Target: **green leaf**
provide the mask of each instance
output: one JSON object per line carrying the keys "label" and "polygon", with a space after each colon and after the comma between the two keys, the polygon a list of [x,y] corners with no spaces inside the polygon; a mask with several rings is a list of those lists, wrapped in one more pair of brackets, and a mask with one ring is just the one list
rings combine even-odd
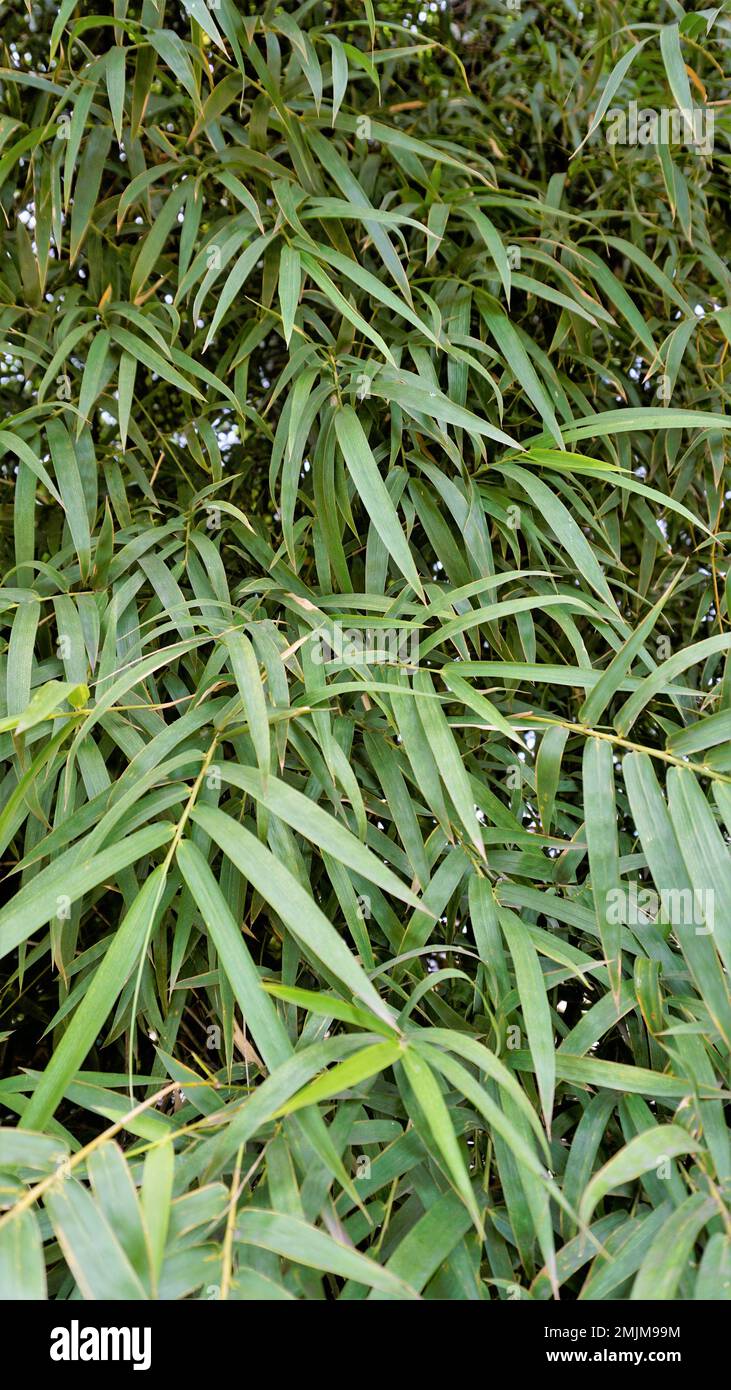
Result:
{"label": "green leaf", "polygon": [[297,249],[284,245],[280,254],[279,277],[279,293],[285,342],[289,346],[293,330],[294,319],[300,297],[301,273],[300,255]]}
{"label": "green leaf", "polygon": [[669,1218],[652,1243],[643,1261],[632,1288],[632,1301],[651,1298],[658,1301],[672,1300],[700,1231],[717,1213],[717,1207],[713,1198],[699,1191],[687,1198]]}
{"label": "green leaf", "polygon": [[334,1274],[342,1278],[349,1278],[400,1299],[412,1299],[418,1296],[410,1286],[380,1265],[319,1229],[293,1217],[265,1210],[257,1211],[250,1210],[239,1214],[236,1230],[236,1239],[240,1244],[253,1245],[273,1252],[295,1263]]}
{"label": "green leaf", "polygon": [[550,1136],[554,1098],[556,1068],[551,1017],[543,975],[537,953],[524,925],[515,914],[500,909],[498,916],[515,968],[516,984],[531,1053],[534,1061],[541,1103],[547,1130]]}
{"label": "green leaf", "polygon": [[43,1245],[36,1217],[32,1210],[25,1210],[8,1222],[0,1226],[0,1296],[3,1301],[43,1301],[47,1299],[46,1274],[43,1252]]}
{"label": "green leaf", "polygon": [[72,1178],[67,1178],[45,1193],[44,1204],[58,1242],[83,1298],[98,1300],[120,1298],[126,1301],[140,1301],[146,1298],[144,1289],[128,1260],[112,1229],[86,1189]]}
{"label": "green leaf", "polygon": [[335,414],[335,428],[339,444],[358,494],[386,549],[407,581],[418,595],[423,598],[423,591],[407,539],[401,527],[394,505],[382,479],[366,436],[355,412],[350,406],[345,406]]}
{"label": "green leaf", "polygon": [[609,973],[610,983],[615,999],[619,999],[622,972],[621,917],[615,906],[620,887],[619,855],[616,822],[615,788],[611,745],[602,739],[588,739],[585,745],[583,761],[583,782],[586,829],[595,917]]}
{"label": "green leaf", "polygon": [[676,1125],[659,1125],[634,1137],[597,1172],[593,1175],[582,1196],[580,1206],[580,1216],[583,1222],[588,1222],[597,1205],[609,1192],[625,1183],[631,1182],[656,1167],[680,1155],[695,1152],[700,1145],[685,1130]]}
{"label": "green leaf", "polygon": [[364,1049],[331,1069],[310,1083],[290,1101],[280,1108],[276,1115],[284,1115],[359,1087],[360,1083],[383,1071],[401,1057],[402,1050],[400,1042],[390,1041],[376,1044]]}
{"label": "green leaf", "polygon": [[70,262],[75,261],[88,232],[97,200],[105,163],[111,146],[112,126],[99,125],[92,128],[88,136],[76,179],[70,230]]}
{"label": "green leaf", "polygon": [[426,1061],[418,1053],[418,1043],[415,1039],[413,1044],[404,1050],[400,1059],[410,1086],[445,1165],[456,1191],[464,1203],[478,1232],[482,1234],[482,1219],[474,1196],[467,1169],[454,1130],[447,1106],[439,1086]]}
{"label": "green leaf", "polygon": [[648,41],[647,37],[635,44],[618,62],[613,69],[606,83],[599,103],[593,114],[586,134],[581,142],[573,152],[571,157],[574,158],[588,141],[601,122],[631,65]]}
{"label": "green leaf", "polygon": [[174,1171],[174,1152],[171,1140],[165,1140],[149,1149],[144,1162],[140,1201],[146,1229],[149,1234],[152,1273],[155,1282],[159,1280],[165,1248],[169,1223]]}
{"label": "green leaf", "polygon": [[192,812],[192,819],[218,843],[238,870],[249,880],[265,900],[271,904],[291,933],[316,955],[350,991],[387,1023],[391,1023],[391,1015],[360,966],[310,896],[287,869],[249,831],[218,809],[200,806]]}
{"label": "green leaf", "polygon": [[34,1091],[24,1117],[26,1123],[44,1126],[54,1112],[69,1083],[75,1076],[94,1041],[101,1031],[115,1001],[133,970],[159,904],[165,881],[162,865],[146,880],[130,910],[124,918],[56,1050]]}

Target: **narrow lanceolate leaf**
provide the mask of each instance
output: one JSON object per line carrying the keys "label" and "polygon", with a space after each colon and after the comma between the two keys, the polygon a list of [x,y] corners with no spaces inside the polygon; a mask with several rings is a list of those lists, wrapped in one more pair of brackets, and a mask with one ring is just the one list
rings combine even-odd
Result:
{"label": "narrow lanceolate leaf", "polygon": [[401,1055],[401,1044],[395,1041],[374,1044],[332,1068],[312,1082],[281,1108],[278,1114],[288,1114],[305,1106],[329,1099],[349,1091],[357,1091],[361,1083],[378,1074],[393,1064]]}
{"label": "narrow lanceolate leaf", "polygon": [[108,51],[105,67],[105,73],[110,106],[117,141],[121,144],[124,113],[125,85],[125,71],[126,57],[124,49],[120,44]]}
{"label": "narrow lanceolate leaf", "polygon": [[616,731],[625,738],[644,708],[659,692],[670,690],[676,678],[695,664],[731,647],[731,636],[724,632],[675,652],[654,671],[640,682],[639,686],[621,708],[615,722]]}
{"label": "narrow lanceolate leaf", "polygon": [[[286,1063],[292,1056],[292,1045],[284,1025],[262,987],[260,976],[209,866],[203,855],[193,842],[184,839],[177,848],[177,862],[213,943],[246,1027],[251,1033],[265,1063],[273,1071]],[[318,1114],[303,1117],[302,1127],[309,1142],[337,1179],[347,1188],[348,1179],[338,1154],[328,1136]]]}
{"label": "narrow lanceolate leaf", "polygon": [[483,306],[482,312],[490,332],[514,376],[521,384],[559,448],[564,448],[563,439],[550,398],[543,385],[518,334],[508,318],[502,311]]}
{"label": "narrow lanceolate leaf", "polygon": [[41,1301],[47,1299],[46,1273],[41,1235],[35,1213],[31,1210],[25,1210],[0,1227],[0,1297],[4,1301]]}
{"label": "narrow lanceolate leaf", "polygon": [[285,340],[288,347],[292,335],[295,315],[300,295],[301,273],[300,253],[294,248],[285,245],[281,250],[279,272],[279,294]]}
{"label": "narrow lanceolate leaf", "polygon": [[238,632],[228,634],[225,640],[231,663],[247,717],[250,733],[256,752],[259,768],[263,776],[265,788],[271,760],[267,704],[257,659],[251,643],[245,634]]}
{"label": "narrow lanceolate leaf", "polygon": [[598,105],[592,116],[588,129],[581,142],[573,152],[572,158],[578,155],[583,146],[592,136],[607,112],[613,99],[620,88],[624,78],[634,60],[638,55],[648,40],[644,39],[637,43],[624,54],[616,64],[608,78]]}
{"label": "narrow lanceolate leaf", "polygon": [[217,809],[201,806],[192,813],[193,820],[215,839],[237,868],[275,910],[293,935],[301,940],[354,995],[362,1000],[380,1017],[390,1022],[392,1016],[362,969],[312,898],[305,891],[286,867],[245,828]]}
{"label": "narrow lanceolate leaf", "polygon": [[0,913],[0,957],[5,955],[60,911],[66,911],[65,902],[71,903],[104,881],[108,875],[118,873],[166,843],[172,835],[172,826],[158,823],[136,832],[87,860],[80,859],[75,849],[69,851],[35,876]]}
{"label": "narrow lanceolate leaf", "polygon": [[51,1172],[67,1155],[67,1146],[64,1140],[38,1132],[30,1132],[25,1125],[22,1129],[0,1128],[0,1162],[3,1168],[10,1170],[18,1168],[35,1170],[46,1173]]}
{"label": "narrow lanceolate leaf", "polygon": [[604,740],[588,739],[585,746],[583,760],[583,783],[586,831],[595,919],[602,945],[614,997],[619,1000],[622,970],[621,935],[624,913],[622,909],[622,887],[620,882],[614,777],[611,744]]}
{"label": "narrow lanceolate leaf", "polygon": [[265,778],[259,770],[234,764],[224,763],[219,766],[222,780],[242,789],[301,834],[331,854],[339,861],[414,908],[423,908],[422,902],[374,853],[365,846],[340,822],[299,791],[273,775]]}
{"label": "narrow lanceolate leaf", "polygon": [[542,827],[548,833],[551,827],[554,805],[560,777],[562,757],[568,737],[568,730],[558,726],[547,729],[542,739],[536,761],[536,788]]}
{"label": "narrow lanceolate leaf", "polygon": [[717,1232],[710,1237],[704,1252],[696,1280],[694,1298],[701,1301],[731,1301],[731,1236]]}
{"label": "narrow lanceolate leaf", "polygon": [[156,1284],[160,1276],[169,1224],[174,1171],[174,1152],[171,1140],[166,1140],[149,1149],[145,1159],[140,1194],[140,1204],[149,1240],[153,1283]]}
{"label": "narrow lanceolate leaf", "polygon": [[[389,1259],[386,1266],[389,1272],[405,1280],[417,1291],[421,1291],[441,1265],[448,1266],[449,1256],[469,1229],[470,1219],[469,1214],[453,1193],[445,1193],[406,1233]],[[388,1296],[375,1290],[368,1296],[372,1299],[381,1299]]]}
{"label": "narrow lanceolate leaf", "polygon": [[580,1215],[583,1221],[589,1221],[598,1203],[604,1196],[623,1183],[631,1182],[680,1155],[694,1153],[700,1145],[683,1129],[675,1124],[655,1127],[635,1136],[594,1175],[586,1187],[580,1203]]}
{"label": "narrow lanceolate leaf", "polygon": [[731,741],[731,709],[723,709],[695,721],[687,727],[673,732],[667,743],[667,751],[676,756],[690,756]]}
{"label": "narrow lanceolate leaf", "polygon": [[162,865],[146,880],[133,905],[120,925],[79,1006],[35,1089],[23,1118],[29,1126],[43,1127],[53,1113],[96,1038],[102,1030],[114,1003],[138,961],[159,904],[165,880]]}
{"label": "narrow lanceolate leaf", "polygon": [[586,724],[592,726],[598,724],[601,716],[632,666],[635,659],[652,632],[664,607],[676,586],[679,574],[658,601],[615,655],[579,710],[579,718]]}
{"label": "narrow lanceolate leaf", "polygon": [[414,675],[414,691],[418,693],[417,709],[427,741],[435,758],[440,774],[457,812],[463,829],[481,857],[486,858],[468,775],[457,747],[456,741],[443,712],[430,675],[423,669]]}
{"label": "narrow lanceolate leaf", "polygon": [[389,1027],[362,1008],[347,1003],[331,993],[326,994],[284,985],[264,982],[263,986],[267,994],[298,1006],[330,1020],[336,1018],[350,1023],[359,1028],[371,1029],[380,1033],[393,1040],[394,1028]]}
{"label": "narrow lanceolate leaf", "polygon": [[516,984],[529,1045],[534,1062],[540,1098],[547,1130],[550,1134],[554,1099],[556,1068],[552,1025],[544,978],[538,955],[525,926],[515,914],[502,909],[498,915],[515,968]]}
{"label": "narrow lanceolate leaf", "polygon": [[707,1223],[717,1215],[718,1208],[713,1198],[701,1192],[697,1192],[687,1198],[671,1216],[655,1237],[643,1261],[632,1288],[632,1299],[672,1300],[700,1232]]}
{"label": "narrow lanceolate leaf", "polygon": [[67,431],[60,421],[54,420],[47,425],[47,433],[54,469],[68,524],[77,552],[82,575],[87,575],[90,567],[90,539],[89,522],[83,488],[75,448]]}
{"label": "narrow lanceolate leaf", "polygon": [[258,1049],[269,1067],[274,1068],[291,1055],[291,1047],[285,1030],[273,1006],[262,988],[261,979],[247,947],[204,856],[193,842],[185,840],[178,846],[177,859],[186,882],[202,916],[237,1001]]}
{"label": "narrow lanceolate leaf", "polygon": [[367,438],[355,412],[351,407],[345,406],[335,415],[335,427],[339,444],[360,499],[386,549],[399,569],[418,595],[422,597],[422,588],[407,539],[403,531],[394,505],[382,479]]}
{"label": "narrow lanceolate leaf", "polygon": [[119,363],[118,376],[118,418],[121,444],[124,449],[126,443],[132,406],[137,366],[136,358],[127,352],[122,352]]}
{"label": "narrow lanceolate leaf", "polygon": [[570,555],[577,572],[585,576],[591,586],[611,608],[617,608],[601,567],[581,528],[559,497],[540,479],[527,473],[525,469],[511,463],[503,466],[503,471],[520,483],[527,496],[533,497],[561,543]]}
{"label": "narrow lanceolate leaf", "polygon": [[74,262],[88,233],[97,201],[105,164],[112,141],[112,124],[94,126],[87,138],[75,182],[70,232],[70,262]]}
{"label": "narrow lanceolate leaf", "polygon": [[679,27],[676,23],[663,26],[660,32],[660,47],[667,77],[678,110],[682,118],[684,138],[688,134],[692,139],[693,131],[693,106],[689,78],[683,58]]}
{"label": "narrow lanceolate leaf", "polygon": [[715,945],[714,936],[702,908],[715,908],[715,889],[712,883],[696,896],[682,848],[688,832],[691,845],[695,832],[689,825],[685,811],[678,802],[676,812],[683,839],[679,839],[649,757],[644,754],[629,754],[623,761],[623,774],[632,812],[660,905],[674,927],[678,944],[715,1026],[727,1043],[731,1045],[731,999],[726,978]]}
{"label": "narrow lanceolate leaf", "polygon": [[150,1257],[149,1234],[145,1228],[137,1190],[121,1147],[113,1140],[107,1140],[88,1155],[86,1166],[96,1202],[114,1231],[130,1263],[146,1288],[150,1282]]}
{"label": "narrow lanceolate leaf", "polygon": [[[67,704],[74,708],[85,705],[89,697],[89,687],[82,683],[49,681],[34,693],[23,710],[0,721],[0,732],[12,730],[18,737],[41,724],[49,724],[68,716],[71,711],[65,712],[62,707]],[[11,693],[8,703],[16,703],[15,692]]]}
{"label": "narrow lanceolate leaf", "polygon": [[272,1212],[252,1210],[242,1213],[237,1224],[236,1240],[243,1245],[254,1245],[274,1252],[295,1263],[326,1271],[344,1278],[349,1278],[402,1299],[417,1298],[417,1294],[403,1281],[374,1261],[322,1231],[293,1217]]}
{"label": "narrow lanceolate leaf", "polygon": [[82,380],[79,402],[79,418],[77,424],[77,437],[89,419],[98,397],[105,383],[105,371],[109,358],[111,335],[107,329],[94,334],[89,351]]}
{"label": "narrow lanceolate leaf", "polygon": [[128,1260],[114,1232],[86,1188],[74,1179],[61,1176],[55,1186],[45,1193],[44,1205],[55,1234],[82,1298],[94,1300],[117,1298],[127,1301],[145,1300],[146,1295],[144,1289]]}
{"label": "narrow lanceolate leaf", "polygon": [[678,928],[706,933],[712,937],[727,971],[731,971],[731,859],[727,842],[721,832],[696,778],[685,769],[673,768],[668,772],[668,804],[671,817],[694,893],[692,921],[677,924]]}
{"label": "narrow lanceolate leaf", "polygon": [[454,1132],[452,1121],[440,1087],[428,1064],[418,1053],[418,1042],[412,1047],[408,1047],[402,1052],[401,1061],[410,1086],[455,1188],[467,1208],[478,1231],[482,1231],[482,1221],[472,1188],[465,1162]]}

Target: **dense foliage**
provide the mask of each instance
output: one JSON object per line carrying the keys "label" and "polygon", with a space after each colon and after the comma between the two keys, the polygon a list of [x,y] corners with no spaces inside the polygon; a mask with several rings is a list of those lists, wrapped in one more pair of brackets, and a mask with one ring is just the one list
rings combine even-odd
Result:
{"label": "dense foliage", "polygon": [[728,268],[729,20],[720,9],[685,13],[679,3],[440,0],[409,11],[404,3],[121,0],[16,4],[3,12],[0,135],[1,514],[0,827],[5,897],[0,914],[0,1293],[5,1297],[310,1299],[731,1298],[730,1146],[724,1114],[731,1038],[731,624],[725,520],[731,277]]}

